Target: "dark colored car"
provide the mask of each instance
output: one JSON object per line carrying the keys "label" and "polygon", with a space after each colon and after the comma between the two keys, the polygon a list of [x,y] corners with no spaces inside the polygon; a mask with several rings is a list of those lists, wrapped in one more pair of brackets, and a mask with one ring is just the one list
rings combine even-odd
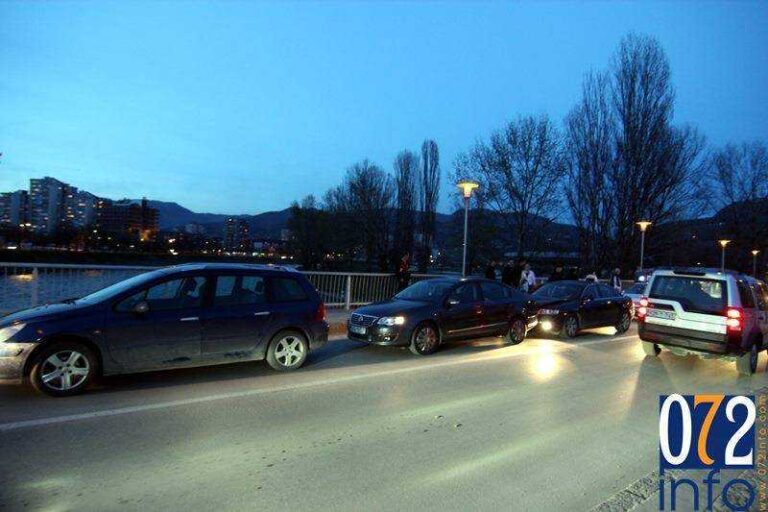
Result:
{"label": "dark colored car", "polygon": [[545,284],[532,294],[538,309],[539,328],[545,332],[562,333],[568,337],[576,337],[582,329],[612,326],[616,328],[617,333],[624,333],[629,329],[632,319],[632,300],[606,284],[569,280]]}
{"label": "dark colored car", "polygon": [[310,350],[326,342],[328,334],[324,305],[314,288],[302,274],[279,267],[229,264],[186,264],[141,274],[81,298],[21,311],[0,319],[0,380],[15,382],[27,381],[40,391],[57,397],[80,393],[96,376],[265,359],[276,370],[295,370],[304,363]]}
{"label": "dark colored car", "polygon": [[516,344],[522,341],[528,331],[536,325],[536,314],[529,296],[494,281],[475,278],[437,278],[418,282],[401,291],[390,300],[356,309],[348,321],[348,338],[378,345],[399,346],[408,346],[413,353],[423,355],[434,352],[443,341],[494,336],[504,336],[509,343]]}

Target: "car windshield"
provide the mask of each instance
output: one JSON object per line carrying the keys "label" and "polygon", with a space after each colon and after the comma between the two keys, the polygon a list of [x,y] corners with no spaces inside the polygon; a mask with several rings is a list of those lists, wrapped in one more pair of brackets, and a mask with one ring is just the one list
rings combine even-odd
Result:
{"label": "car windshield", "polygon": [[158,270],[140,274],[108,286],[78,299],[77,302],[92,303],[102,302],[134,288],[152,280],[165,273],[163,270]]}
{"label": "car windshield", "polygon": [[650,298],[670,300],[678,302],[685,311],[719,315],[723,313],[727,304],[726,287],[726,282],[722,280],[708,279],[695,277],[675,276],[659,276],[654,279],[650,293]]}
{"label": "car windshield", "polygon": [[406,288],[396,295],[395,298],[401,300],[422,301],[433,302],[441,299],[444,295],[454,284],[453,282],[440,280],[425,280],[416,283]]}
{"label": "car windshield", "polygon": [[579,297],[584,287],[583,285],[577,283],[559,282],[544,284],[543,286],[533,293],[533,297],[538,300],[573,300]]}

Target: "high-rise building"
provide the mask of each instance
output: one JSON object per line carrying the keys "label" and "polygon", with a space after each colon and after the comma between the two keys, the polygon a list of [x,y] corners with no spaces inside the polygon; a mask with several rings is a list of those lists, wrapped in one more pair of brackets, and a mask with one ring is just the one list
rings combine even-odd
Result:
{"label": "high-rise building", "polygon": [[159,215],[157,209],[149,207],[148,202],[145,198],[138,204],[127,199],[116,201],[101,198],[98,202],[96,221],[96,229],[101,232],[127,236],[143,241],[150,241],[154,239],[159,229]]}
{"label": "high-rise building", "polygon": [[31,179],[29,195],[29,218],[32,230],[45,234],[51,234],[58,228],[72,225],[75,218],[75,208],[77,188],[50,177],[45,177],[41,179]]}
{"label": "high-rise building", "polygon": [[74,202],[74,215],[73,226],[77,228],[84,228],[93,225],[96,221],[98,206],[100,198],[91,193],[84,191],[80,191],[75,195]]}
{"label": "high-rise building", "polygon": [[223,243],[225,251],[234,252],[250,252],[252,248],[250,237],[248,222],[242,218],[230,217],[225,220],[224,238]]}
{"label": "high-rise building", "polygon": [[24,190],[20,190],[13,192],[5,192],[0,194],[0,227],[11,227],[26,228],[29,222],[28,209],[28,192]]}

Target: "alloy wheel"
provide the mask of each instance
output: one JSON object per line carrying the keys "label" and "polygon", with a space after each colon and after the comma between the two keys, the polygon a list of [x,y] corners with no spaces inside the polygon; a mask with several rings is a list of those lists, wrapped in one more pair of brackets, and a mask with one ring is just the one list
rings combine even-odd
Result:
{"label": "alloy wheel", "polygon": [[629,313],[625,311],[625,312],[622,313],[619,324],[619,329],[618,329],[620,333],[626,332],[629,328],[631,324],[631,318]]}
{"label": "alloy wheel", "polygon": [[286,367],[291,367],[297,364],[303,358],[305,350],[304,345],[300,339],[294,335],[288,335],[279,340],[276,346],[275,353],[275,359],[282,365]]}
{"label": "alloy wheel", "polygon": [[509,339],[512,344],[517,344],[523,341],[525,337],[526,331],[526,327],[523,321],[518,319],[513,322],[511,326],[509,335]]}
{"label": "alloy wheel", "polygon": [[415,345],[419,353],[425,354],[430,352],[436,348],[437,342],[437,335],[434,329],[430,326],[423,326],[418,331],[414,339]]}
{"label": "alloy wheel", "polygon": [[44,360],[40,373],[40,379],[45,386],[56,391],[68,391],[78,387],[84,383],[89,375],[91,370],[90,364],[87,357],[82,353],[75,350],[63,350],[54,353]]}
{"label": "alloy wheel", "polygon": [[564,327],[565,333],[568,337],[575,337],[578,333],[578,322],[575,317],[570,316],[566,321]]}

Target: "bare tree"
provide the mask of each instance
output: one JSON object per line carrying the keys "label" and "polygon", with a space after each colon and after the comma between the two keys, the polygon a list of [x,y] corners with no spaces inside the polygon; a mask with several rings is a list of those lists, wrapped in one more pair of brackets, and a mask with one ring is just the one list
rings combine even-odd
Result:
{"label": "bare tree", "polygon": [[581,253],[588,267],[594,269],[604,268],[610,263],[612,248],[611,240],[615,203],[609,178],[614,159],[614,117],[611,109],[609,75],[601,73],[590,73],[586,77],[582,87],[582,100],[570,111],[566,119],[567,176],[565,194],[572,218],[580,234]]}
{"label": "bare tree", "polygon": [[394,257],[399,258],[405,253],[411,253],[413,249],[415,229],[416,191],[416,180],[419,170],[419,157],[411,151],[403,150],[397,156],[394,163],[396,194],[395,228],[393,235]]}
{"label": "bare tree", "polygon": [[560,138],[556,129],[546,116],[534,117],[528,116],[509,123],[505,128],[492,134],[489,143],[478,142],[467,154],[460,155],[456,162],[456,174],[479,180],[478,198],[486,207],[498,213],[517,248],[518,255],[522,256],[527,249],[538,246],[539,237],[545,233],[547,227],[559,212],[561,180],[565,171],[562,155]]}
{"label": "bare tree", "polygon": [[615,237],[619,262],[634,261],[639,239],[635,221],[646,219],[657,224],[677,219],[690,209],[696,198],[693,175],[700,166],[700,158],[704,139],[692,128],[675,128],[670,125],[673,113],[674,93],[670,78],[670,67],[664,51],[656,40],[648,36],[629,35],[623,39],[613,60],[611,71],[613,80],[612,97],[617,120],[616,139],[616,160],[611,173],[611,190],[616,200]]}
{"label": "bare tree", "polygon": [[419,197],[421,249],[418,261],[419,271],[426,273],[434,242],[436,227],[436,211],[439,198],[440,179],[439,150],[436,142],[429,139],[422,144],[421,153],[422,166],[420,178]]}

